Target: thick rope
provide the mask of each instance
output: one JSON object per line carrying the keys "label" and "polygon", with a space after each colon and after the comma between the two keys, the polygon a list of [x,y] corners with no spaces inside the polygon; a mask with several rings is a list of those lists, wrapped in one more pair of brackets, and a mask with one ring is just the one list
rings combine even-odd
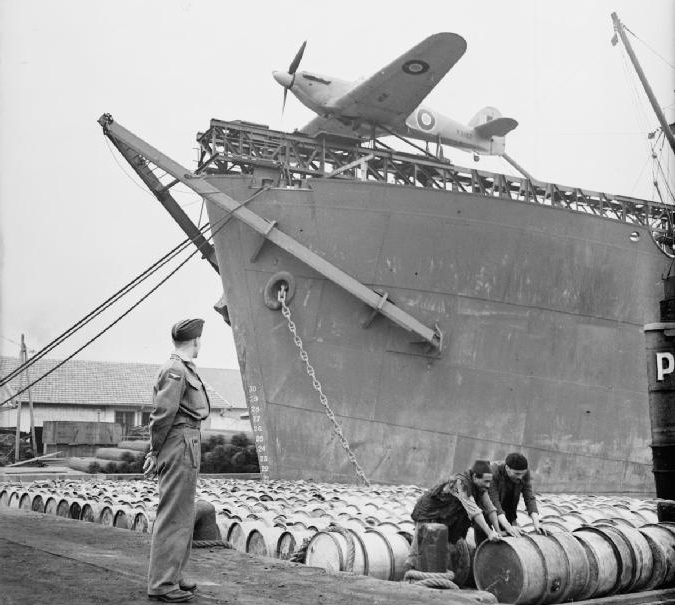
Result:
{"label": "thick rope", "polygon": [[192,548],[201,548],[218,547],[222,547],[228,549],[233,549],[234,547],[230,542],[221,540],[202,540],[196,541],[192,540]]}
{"label": "thick rope", "polygon": [[326,529],[325,531],[338,533],[343,536],[347,544],[347,559],[345,567],[342,571],[352,572],[354,567],[355,552],[354,539],[349,530],[341,526],[331,523]]}
{"label": "thick rope", "polygon": [[418,586],[422,586],[430,588],[447,589],[459,589],[459,586],[452,581],[454,578],[454,572],[450,571],[444,573],[438,572],[434,573],[430,572],[423,572],[416,570],[407,570],[402,581]]}

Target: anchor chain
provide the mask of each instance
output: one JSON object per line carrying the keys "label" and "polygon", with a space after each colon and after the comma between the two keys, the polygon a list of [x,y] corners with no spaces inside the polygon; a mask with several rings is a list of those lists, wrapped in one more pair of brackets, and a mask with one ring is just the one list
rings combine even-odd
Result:
{"label": "anchor chain", "polygon": [[372,485],[365,475],[347,441],[337,420],[334,413],[330,407],[326,396],[323,392],[321,383],[316,377],[314,368],[309,362],[308,353],[304,350],[302,340],[298,335],[295,323],[292,321],[290,309],[286,303],[286,286],[282,285],[279,290],[278,295],[278,299],[281,305],[282,314],[288,323],[288,328],[293,336],[294,343],[298,348],[300,352],[300,357],[306,366],[306,372],[312,380],[312,386],[319,394],[320,403],[325,409],[325,413],[333,425],[333,430],[338,437],[342,446],[347,453],[348,458],[353,465],[358,476],[368,488]]}

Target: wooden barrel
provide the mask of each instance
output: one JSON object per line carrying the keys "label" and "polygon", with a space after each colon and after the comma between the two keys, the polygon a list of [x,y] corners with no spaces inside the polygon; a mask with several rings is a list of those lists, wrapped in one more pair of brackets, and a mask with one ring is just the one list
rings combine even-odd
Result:
{"label": "wooden barrel", "polygon": [[648,524],[639,528],[639,532],[646,538],[652,552],[653,560],[652,574],[643,589],[650,590],[671,585],[675,582],[675,532],[671,531],[668,527],[661,524]]}
{"label": "wooden barrel", "polygon": [[638,577],[638,563],[635,552],[625,534],[621,533],[618,525],[599,525],[594,528],[601,531],[608,540],[612,541],[616,549],[615,554],[618,552],[617,560],[619,568],[620,583],[616,591],[620,593],[631,592]]}
{"label": "wooden barrel", "polygon": [[42,494],[37,494],[33,496],[31,506],[31,510],[36,512],[45,513],[45,502]]}
{"label": "wooden barrel", "polygon": [[[349,571],[362,575],[369,575],[365,557],[365,550],[362,543],[358,538],[356,532],[346,530],[351,534],[348,538],[335,531],[319,531],[312,538],[307,548],[306,565],[322,568],[329,572],[342,571]],[[349,539],[350,537],[354,550],[354,560],[352,569],[348,569]]]}
{"label": "wooden barrel", "polygon": [[113,514],[113,527],[120,529],[125,529],[129,530],[133,528],[134,516],[136,514],[131,511],[125,506],[121,507],[115,507]]}
{"label": "wooden barrel", "polygon": [[652,550],[645,536],[635,527],[618,524],[612,529],[622,535],[632,552],[635,572],[632,583],[626,587],[625,592],[634,592],[643,590],[648,583],[653,574],[653,563],[654,565]]}
{"label": "wooden barrel", "polygon": [[8,501],[8,508],[19,508],[20,493],[13,489],[9,492]]}
{"label": "wooden barrel", "polygon": [[64,497],[58,500],[56,508],[56,516],[67,518],[70,518],[70,503]]}
{"label": "wooden barrel", "polygon": [[31,492],[26,491],[21,494],[19,498],[19,504],[18,508],[24,510],[32,510],[32,502],[33,496]]}
{"label": "wooden barrel", "polygon": [[118,443],[117,447],[121,449],[132,450],[138,452],[144,453],[148,451],[150,447],[150,441],[138,440],[125,440]]}
{"label": "wooden barrel", "polygon": [[142,451],[129,449],[113,448],[102,447],[95,450],[95,457],[101,459],[109,461],[122,461],[126,458],[130,457],[135,460],[136,460],[144,456]]}
{"label": "wooden barrel", "polygon": [[578,600],[580,595],[585,593],[588,589],[590,582],[590,568],[588,559],[584,548],[571,532],[559,532],[550,535],[550,538],[557,542],[565,553],[568,565],[568,584],[566,590],[561,590],[559,598],[554,602],[558,603],[570,600]]}
{"label": "wooden barrel", "polygon": [[56,515],[58,500],[53,496],[51,496],[46,499],[45,506],[44,510],[45,514]]}
{"label": "wooden barrel", "polygon": [[70,500],[69,513],[70,519],[80,520],[81,516],[82,506],[84,502],[77,498]]}
{"label": "wooden barrel", "polygon": [[9,495],[9,491],[6,489],[1,489],[0,492],[0,508],[4,508],[8,507]]}
{"label": "wooden barrel", "polygon": [[654,510],[646,508],[638,508],[635,512],[645,519],[645,524],[649,523],[650,524],[658,523],[658,518],[657,514]]}
{"label": "wooden barrel", "polygon": [[248,536],[253,529],[256,529],[267,526],[263,522],[259,521],[244,521],[233,523],[229,529],[227,540],[232,544],[233,548],[241,552],[246,552],[246,547]]}
{"label": "wooden barrel", "polygon": [[288,529],[283,531],[278,540],[278,547],[277,558],[288,560],[296,551],[300,549],[305,539],[311,538],[316,532],[309,530],[299,530],[295,529],[289,530]]}
{"label": "wooden barrel", "polygon": [[550,518],[546,518],[540,522],[540,527],[552,533],[569,532],[567,525],[557,519]]}
{"label": "wooden barrel", "polygon": [[133,511],[133,521],[131,529],[141,533],[151,533],[152,525],[156,514],[140,508],[135,508]]}
{"label": "wooden barrel", "polygon": [[98,517],[97,522],[105,526],[113,527],[114,515],[113,509],[111,505],[105,503],[101,506]]}
{"label": "wooden barrel", "polygon": [[590,574],[590,580],[587,591],[578,596],[579,600],[614,594],[618,591],[621,581],[619,555],[616,547],[612,541],[607,539],[606,535],[598,528],[586,526],[576,530],[572,533],[581,543],[585,549],[589,564]]}
{"label": "wooden barrel", "polygon": [[[397,532],[392,532],[388,527],[386,531],[382,531],[379,527],[368,530],[363,538],[364,544],[366,545],[368,558],[369,575],[374,576],[372,571],[374,564],[373,562],[377,555],[382,558],[385,552],[370,539],[373,534],[379,536],[385,544],[385,549],[387,554],[390,559],[389,567],[389,574],[387,578],[381,578],[393,581],[398,581],[402,580],[406,570],[405,564],[410,548],[410,544],[404,536]],[[373,551],[373,547],[377,548],[376,552]],[[383,563],[382,567],[384,570],[385,566]]]}
{"label": "wooden barrel", "polygon": [[517,538],[508,537],[496,542],[484,541],[477,547],[473,563],[474,576],[478,589],[488,591],[495,595],[499,602],[524,604],[522,605],[548,603],[546,597],[551,591],[554,578],[550,578],[543,554],[536,541],[528,536]]}
{"label": "wooden barrel", "polygon": [[100,506],[98,503],[91,501],[84,503],[81,508],[80,519],[84,521],[93,523],[97,522]]}
{"label": "wooden barrel", "polygon": [[258,556],[277,557],[278,549],[278,544],[280,537],[285,531],[282,527],[265,527],[255,528],[251,530],[247,538],[246,545],[246,552]]}

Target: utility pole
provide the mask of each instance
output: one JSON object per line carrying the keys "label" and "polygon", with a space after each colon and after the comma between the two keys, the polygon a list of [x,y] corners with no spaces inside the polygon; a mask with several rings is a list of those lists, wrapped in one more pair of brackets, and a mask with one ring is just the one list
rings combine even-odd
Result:
{"label": "utility pole", "polygon": [[[20,394],[17,398],[16,419],[15,446],[15,450],[14,454],[15,458],[15,462],[20,462],[20,430],[21,420],[22,402],[22,398]],[[20,374],[18,390],[20,392],[22,388],[24,374]],[[21,348],[20,350],[19,364],[21,364]]]}
{"label": "utility pole", "polygon": [[[33,457],[37,457],[39,453],[37,450],[37,444],[35,432],[34,414],[32,394],[29,386],[27,390],[29,406],[30,424],[32,445]],[[21,363],[25,364],[28,358],[24,335],[23,333],[21,336]],[[26,385],[31,385],[30,380],[29,369],[25,368]]]}
{"label": "utility pole", "polygon": [[675,153],[675,137],[655,96],[638,61],[630,43],[625,33],[624,28],[616,13],[614,11],[611,15],[616,33],[612,39],[612,44],[616,46],[617,40],[616,34],[618,34],[625,48],[641,82],[664,133],[674,153]]}

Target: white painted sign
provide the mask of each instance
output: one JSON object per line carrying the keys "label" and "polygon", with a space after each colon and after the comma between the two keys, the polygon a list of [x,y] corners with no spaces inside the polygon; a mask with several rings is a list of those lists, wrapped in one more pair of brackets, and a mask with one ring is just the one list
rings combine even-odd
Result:
{"label": "white painted sign", "polygon": [[672,353],[666,352],[664,353],[656,353],[656,358],[657,380],[663,382],[665,375],[670,374],[675,370],[675,358]]}

